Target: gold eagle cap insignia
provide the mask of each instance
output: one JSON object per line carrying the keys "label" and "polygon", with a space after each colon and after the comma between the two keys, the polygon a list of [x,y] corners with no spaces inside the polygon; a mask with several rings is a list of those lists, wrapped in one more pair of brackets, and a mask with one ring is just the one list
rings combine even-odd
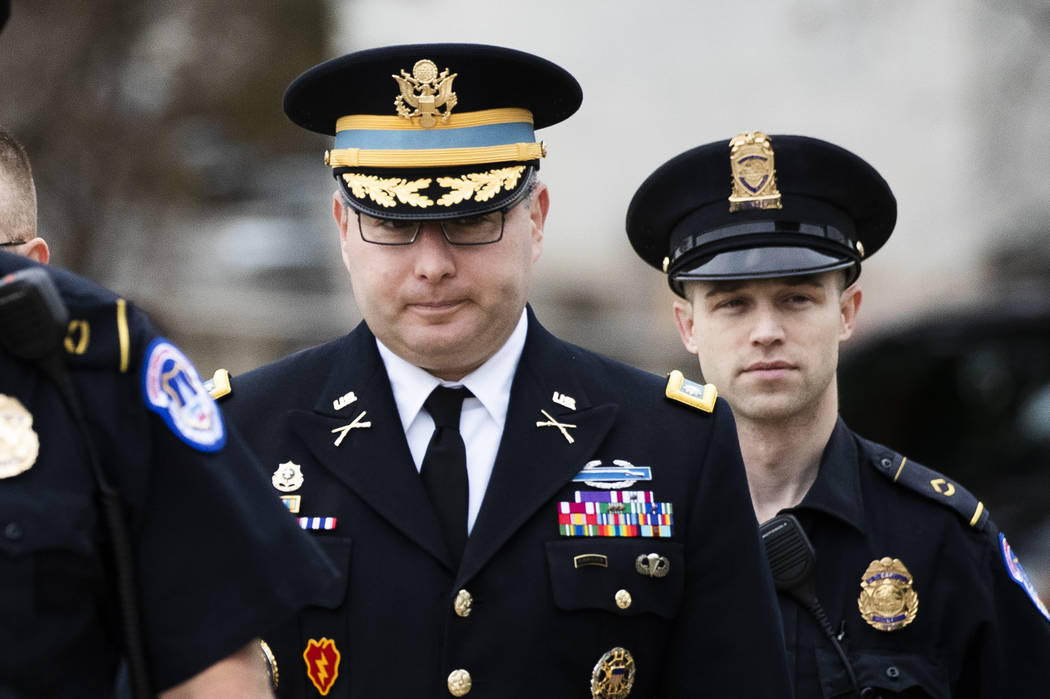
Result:
{"label": "gold eagle cap insignia", "polygon": [[732,192],[729,198],[729,212],[734,212],[758,209],[782,209],[781,196],[776,183],[773,148],[769,137],[761,131],[739,133],[730,142],[730,162],[732,174]]}
{"label": "gold eagle cap insignia", "polygon": [[869,564],[862,577],[858,607],[861,615],[870,626],[881,631],[896,631],[910,624],[916,617],[918,606],[918,596],[912,586],[913,578],[900,559],[885,557]]}
{"label": "gold eagle cap insignia", "polygon": [[[395,99],[395,106],[398,115],[407,119],[418,117],[420,126],[425,129],[433,128],[437,123],[437,117],[441,116],[442,122],[447,122],[458,100],[456,93],[452,91],[452,84],[457,73],[450,74],[448,67],[439,73],[437,66],[432,60],[422,59],[414,64],[411,75],[402,69],[400,75],[391,75],[399,85],[400,93]],[[445,111],[440,111],[443,106]]]}

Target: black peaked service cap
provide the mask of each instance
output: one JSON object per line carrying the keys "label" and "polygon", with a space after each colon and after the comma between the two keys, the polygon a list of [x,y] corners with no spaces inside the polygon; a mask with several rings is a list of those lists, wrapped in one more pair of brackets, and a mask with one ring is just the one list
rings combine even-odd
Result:
{"label": "black peaked service cap", "polygon": [[803,136],[765,134],[757,131],[691,149],[663,164],[643,182],[630,203],[626,224],[628,237],[636,253],[651,265],[667,273],[670,287],[681,296],[683,281],[773,278],[847,269],[850,284],[859,276],[861,261],[876,252],[888,239],[896,223],[897,203],[887,183],[871,165],[848,150],[822,140]]}
{"label": "black peaked service cap", "polygon": [[292,121],[308,130],[335,136],[334,147],[324,156],[351,207],[374,217],[393,219],[443,219],[482,214],[511,206],[528,191],[546,147],[535,139],[534,130],[560,122],[576,112],[582,101],[582,89],[568,72],[546,59],[507,48],[474,44],[421,44],[384,47],[348,54],[313,67],[292,81],[284,97],[284,110]]}

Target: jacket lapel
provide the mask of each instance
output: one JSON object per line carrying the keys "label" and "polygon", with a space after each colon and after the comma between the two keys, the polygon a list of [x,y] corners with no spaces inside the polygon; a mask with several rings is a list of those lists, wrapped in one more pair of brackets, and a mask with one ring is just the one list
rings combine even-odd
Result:
{"label": "jacket lapel", "polygon": [[[451,568],[450,559],[440,532],[440,527],[413,463],[386,373],[372,334],[363,323],[342,341],[343,345],[312,411],[291,410],[288,419],[292,429],[323,467],[336,479],[354,492],[382,517],[425,550]],[[337,410],[332,402],[351,391],[357,399]]]}
{"label": "jacket lapel", "polygon": [[[512,386],[509,408],[498,455],[479,514],[467,543],[457,581],[459,585],[474,575],[539,508],[549,506],[550,499],[571,480],[591,458],[613,424],[618,411],[617,404],[590,405],[584,388],[571,368],[574,363],[566,345],[555,338],[539,325],[530,309],[528,337]],[[574,399],[576,411],[553,401],[555,391]],[[557,516],[553,508],[550,514],[552,536],[557,533]],[[551,422],[575,426],[540,425]]]}

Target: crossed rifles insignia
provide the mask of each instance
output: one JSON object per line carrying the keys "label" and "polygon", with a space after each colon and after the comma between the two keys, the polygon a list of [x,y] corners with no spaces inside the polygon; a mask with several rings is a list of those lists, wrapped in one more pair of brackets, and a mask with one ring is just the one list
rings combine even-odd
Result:
{"label": "crossed rifles insignia", "polygon": [[554,427],[559,429],[570,445],[574,443],[574,438],[569,434],[568,429],[574,429],[577,427],[575,424],[561,423],[554,418],[545,410],[539,410],[543,416],[548,419],[545,421],[537,421],[536,426],[541,428],[544,427]]}

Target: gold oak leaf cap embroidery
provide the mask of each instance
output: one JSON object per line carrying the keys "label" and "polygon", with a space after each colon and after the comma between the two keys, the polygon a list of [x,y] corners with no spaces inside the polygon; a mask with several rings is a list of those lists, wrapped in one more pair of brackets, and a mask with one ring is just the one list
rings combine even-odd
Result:
{"label": "gold oak leaf cap embroidery", "polygon": [[352,53],[312,67],[293,81],[285,94],[284,109],[291,120],[304,128],[336,137],[325,158],[350,206],[360,212],[383,219],[420,220],[448,219],[487,213],[511,206],[528,191],[546,151],[534,132],[568,118],[581,106],[582,90],[570,73],[546,59],[513,49],[479,44],[419,44],[383,47]]}
{"label": "gold oak leaf cap embroidery", "polygon": [[859,275],[861,262],[879,249],[888,239],[896,223],[897,203],[888,184],[873,167],[857,155],[835,144],[807,136],[771,135],[756,131],[740,133],[732,139],[705,144],[680,154],[655,170],[637,190],[629,207],[626,222],[627,235],[638,256],[667,275],[672,290],[681,296],[683,281],[771,278],[811,274],[841,269],[848,270],[851,283]]}

